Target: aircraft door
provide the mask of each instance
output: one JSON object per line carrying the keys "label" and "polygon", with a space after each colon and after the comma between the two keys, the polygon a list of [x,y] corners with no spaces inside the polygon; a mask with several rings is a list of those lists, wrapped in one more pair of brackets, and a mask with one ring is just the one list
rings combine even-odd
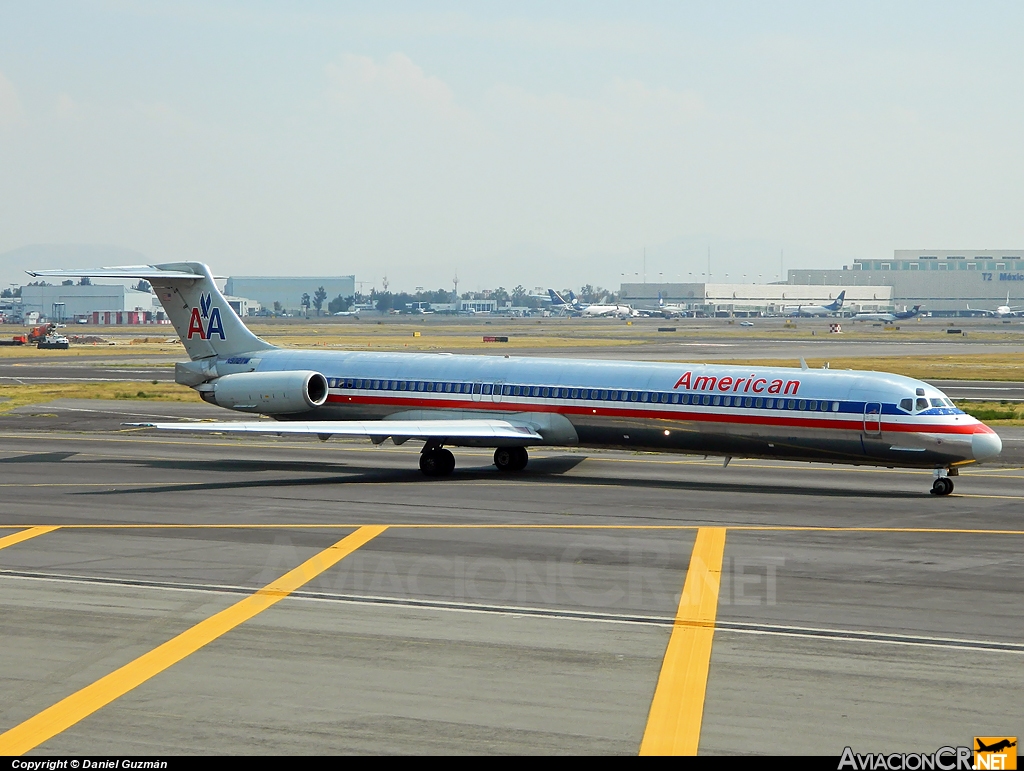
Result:
{"label": "aircraft door", "polygon": [[505,381],[500,380],[493,383],[492,396],[492,401],[495,403],[500,403],[502,399],[502,392]]}
{"label": "aircraft door", "polygon": [[866,403],[864,409],[864,433],[868,435],[880,435],[881,431],[881,404],[876,402],[874,403]]}
{"label": "aircraft door", "polygon": [[481,381],[475,381],[472,385],[472,402],[480,402],[482,398],[483,384]]}

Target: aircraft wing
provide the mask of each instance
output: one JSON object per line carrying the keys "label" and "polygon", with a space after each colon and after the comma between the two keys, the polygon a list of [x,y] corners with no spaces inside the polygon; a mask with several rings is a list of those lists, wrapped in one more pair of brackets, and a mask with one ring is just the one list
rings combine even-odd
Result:
{"label": "aircraft wing", "polygon": [[543,441],[542,436],[529,426],[519,426],[503,420],[391,420],[369,421],[317,421],[301,422],[264,420],[258,421],[190,422],[160,423],[130,423],[124,425],[178,431],[209,433],[231,432],[277,434],[306,434],[373,437],[382,441],[388,437],[412,438],[493,439],[519,441],[530,440]]}

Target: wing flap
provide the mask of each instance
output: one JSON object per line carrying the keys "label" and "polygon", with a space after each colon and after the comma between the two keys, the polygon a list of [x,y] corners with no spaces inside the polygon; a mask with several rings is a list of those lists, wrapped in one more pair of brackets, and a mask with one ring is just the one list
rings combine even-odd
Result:
{"label": "wing flap", "polygon": [[416,438],[501,439],[520,441],[527,440],[543,441],[542,437],[532,428],[498,420],[427,420],[417,421],[395,420],[375,421],[319,421],[303,422],[281,421],[227,421],[221,422],[129,423],[123,424],[128,426],[203,433],[224,433],[309,434],[371,437],[375,441],[388,437]]}

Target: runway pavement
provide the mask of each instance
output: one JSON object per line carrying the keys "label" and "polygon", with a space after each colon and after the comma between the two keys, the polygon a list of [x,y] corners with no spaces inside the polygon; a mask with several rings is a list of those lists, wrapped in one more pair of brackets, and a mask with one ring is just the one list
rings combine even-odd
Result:
{"label": "runway pavement", "polygon": [[142,415],[200,418],[224,413],[202,404],[148,404],[63,400],[0,419],[0,681],[0,754],[357,753],[636,753],[692,743],[700,753],[804,753],[924,751],[1023,730],[1016,687],[1024,662],[1019,620],[1024,580],[1024,472],[1019,459],[963,471],[950,498],[931,497],[929,473],[745,461],[722,468],[719,460],[614,452],[535,451],[526,473],[497,473],[487,451],[457,450],[458,468],[450,479],[428,481],[416,469],[417,447],[294,439],[163,436],[119,425]]}

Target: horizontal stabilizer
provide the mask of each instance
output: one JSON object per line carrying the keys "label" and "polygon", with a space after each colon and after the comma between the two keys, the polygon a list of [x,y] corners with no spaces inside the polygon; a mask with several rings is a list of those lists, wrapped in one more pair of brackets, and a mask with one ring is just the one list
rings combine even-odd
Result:
{"label": "horizontal stabilizer", "polygon": [[136,266],[127,266],[105,267],[70,270],[25,271],[33,277],[88,277],[93,278],[162,280],[163,279],[190,279],[195,280],[204,278],[204,274],[181,270],[163,270],[157,267],[149,265],[140,265]]}
{"label": "horizontal stabilizer", "polygon": [[530,440],[543,441],[542,436],[530,427],[520,426],[501,420],[427,420],[417,421],[395,420],[375,421],[312,421],[308,422],[276,421],[237,421],[217,422],[137,423],[123,424],[129,426],[193,432],[216,433],[231,432],[277,434],[303,434],[380,437],[472,439],[487,440],[493,439],[519,441]]}

